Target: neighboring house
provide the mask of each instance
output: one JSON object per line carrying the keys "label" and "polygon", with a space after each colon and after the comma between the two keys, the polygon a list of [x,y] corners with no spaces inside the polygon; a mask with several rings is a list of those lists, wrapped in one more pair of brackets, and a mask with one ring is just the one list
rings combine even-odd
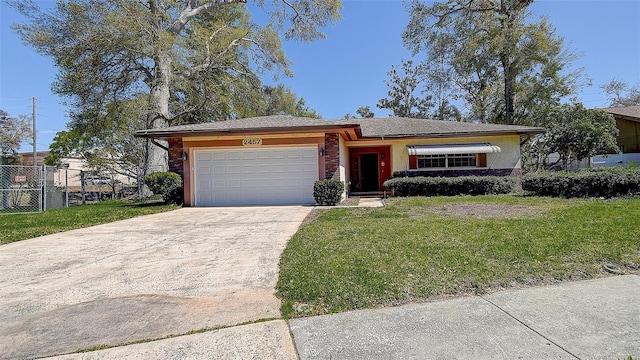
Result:
{"label": "neighboring house", "polygon": [[[24,152],[18,154],[20,159],[18,163],[14,165],[32,166],[34,165],[33,156],[33,152]],[[36,152],[36,165],[41,167],[44,163],[44,159],[49,155],[49,151],[38,151],[40,152]]]}
{"label": "neighboring house", "polygon": [[383,118],[349,119],[333,121],[287,116],[262,117],[196,124],[138,131],[136,136],[166,140],[169,145],[169,169],[183,175],[185,206],[212,206],[216,205],[313,203],[312,189],[314,180],[332,178],[348,183],[352,194],[384,192],[383,182],[394,175],[456,176],[463,175],[496,175],[521,176],[520,151],[521,140],[545,131],[541,128],[389,117]]}
{"label": "neighboring house", "polygon": [[[85,172],[85,185],[107,185],[115,180],[119,183],[126,185],[134,185],[137,179],[116,173],[104,171],[101,173],[90,167],[84,159],[78,156],[71,156],[61,159],[61,163],[67,166],[62,166],[54,170],[53,175],[48,175],[48,180],[53,180],[55,186],[64,187],[66,185],[70,187],[81,187],[81,173]],[[33,166],[33,153],[29,152],[19,153],[21,161],[15,165]],[[37,166],[42,166],[46,157],[50,154],[48,151],[37,152]]]}
{"label": "neighboring house", "polygon": [[620,149],[620,153],[616,154],[607,154],[595,156],[591,158],[591,166],[614,166],[621,165],[626,166],[633,162],[640,165],[640,106],[631,106],[627,107],[617,107],[600,109],[614,116],[619,133],[617,137],[617,144]]}

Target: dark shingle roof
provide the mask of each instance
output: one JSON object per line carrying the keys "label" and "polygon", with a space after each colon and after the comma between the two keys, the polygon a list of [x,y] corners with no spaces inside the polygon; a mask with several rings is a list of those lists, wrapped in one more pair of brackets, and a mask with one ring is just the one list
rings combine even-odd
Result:
{"label": "dark shingle roof", "polygon": [[189,132],[212,131],[228,131],[280,128],[315,126],[326,126],[327,122],[326,120],[303,117],[298,117],[278,115],[250,118],[222,121],[218,121],[194,124],[174,126],[166,128],[156,129],[149,129],[152,130],[167,132]]}
{"label": "dark shingle roof", "polygon": [[468,123],[434,120],[391,117],[383,118],[371,118],[328,120],[280,115],[185,125],[157,129],[141,130],[136,133],[138,136],[159,138],[177,136],[227,134],[234,132],[260,132],[296,130],[320,130],[332,128],[359,128],[364,138],[399,137],[411,137],[444,136],[505,133],[514,134],[532,134],[544,132],[544,129],[534,127]]}
{"label": "dark shingle roof", "polygon": [[616,107],[599,109],[614,115],[619,115],[621,116],[640,119],[640,106],[630,106],[626,107]]}
{"label": "dark shingle roof", "polygon": [[544,128],[539,128],[523,126],[515,126],[491,124],[482,124],[436,120],[392,117],[386,118],[372,118],[341,120],[337,122],[357,122],[361,127],[363,137],[400,137],[423,136],[439,136],[473,134],[506,133],[515,133],[532,134],[544,132]]}

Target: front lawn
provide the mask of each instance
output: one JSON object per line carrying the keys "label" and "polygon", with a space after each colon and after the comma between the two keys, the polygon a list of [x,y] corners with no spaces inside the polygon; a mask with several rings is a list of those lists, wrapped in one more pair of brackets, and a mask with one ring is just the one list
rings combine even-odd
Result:
{"label": "front lawn", "polygon": [[443,296],[478,294],[504,288],[591,278],[608,275],[612,272],[638,272],[640,265],[640,198],[607,200],[589,199],[563,199],[513,196],[483,196],[477,197],[396,198],[388,200],[385,208],[339,208],[323,211],[316,220],[303,226],[287,245],[280,263],[280,276],[277,287],[279,295],[283,301],[283,316],[293,317],[421,301]]}
{"label": "front lawn", "polygon": [[42,213],[26,214],[0,215],[0,245],[39,236],[121,220],[139,216],[172,210],[178,208],[175,206],[159,204],[138,203],[126,201],[109,201],[87,205],[75,206],[67,208],[48,210]]}

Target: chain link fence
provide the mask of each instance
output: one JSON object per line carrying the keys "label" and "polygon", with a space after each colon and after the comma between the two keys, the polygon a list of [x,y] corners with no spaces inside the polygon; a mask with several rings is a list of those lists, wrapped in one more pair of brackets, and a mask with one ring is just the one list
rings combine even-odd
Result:
{"label": "chain link fence", "polygon": [[42,176],[42,167],[25,166],[17,165],[0,165],[0,213],[33,213],[42,211],[43,207]]}
{"label": "chain link fence", "polygon": [[46,210],[115,199],[139,199],[142,181],[142,175],[134,178],[113,173],[81,170],[64,167],[60,168],[45,166],[0,165],[0,214],[35,213]]}

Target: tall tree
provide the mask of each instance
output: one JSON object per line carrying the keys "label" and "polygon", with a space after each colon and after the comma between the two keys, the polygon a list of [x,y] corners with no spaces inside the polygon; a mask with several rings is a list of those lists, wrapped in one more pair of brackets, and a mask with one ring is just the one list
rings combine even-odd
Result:
{"label": "tall tree", "polygon": [[[319,28],[330,24],[339,18],[340,0],[283,0],[271,2],[257,1],[257,5],[271,13],[272,23],[262,27],[252,22],[244,4],[247,0],[150,0],[140,1],[118,0],[77,0],[59,1],[52,11],[43,11],[32,1],[11,1],[14,7],[29,19],[29,23],[14,26],[25,42],[35,47],[37,51],[53,58],[60,72],[53,86],[55,92],[68,97],[74,110],[72,127],[79,123],[97,123],[95,116],[107,114],[107,106],[137,98],[142,91],[149,95],[145,110],[145,128],[159,128],[183,122],[200,122],[234,117],[232,103],[242,95],[256,78],[253,74],[268,71],[290,75],[287,60],[282,50],[278,31],[283,29],[285,38],[310,41],[323,37]],[[149,155],[151,164],[166,166],[166,152],[152,145]]]}
{"label": "tall tree", "polygon": [[607,83],[601,86],[609,99],[609,107],[615,107],[636,106],[640,105],[640,87],[637,85],[633,87],[622,81],[614,79]]}
{"label": "tall tree", "polygon": [[427,81],[433,82],[445,89],[453,87],[467,103],[474,121],[510,124],[524,124],[531,123],[536,114],[559,104],[561,98],[570,94],[576,88],[576,73],[562,75],[562,71],[575,56],[563,48],[563,39],[555,34],[555,29],[543,18],[534,22],[527,10],[534,0],[449,0],[431,3],[414,0],[409,5],[410,21],[403,34],[404,43],[415,55],[422,54],[426,64],[437,64],[441,66],[438,72],[425,74]]}
{"label": "tall tree", "polygon": [[430,60],[420,64],[423,73],[421,77],[424,87],[424,92],[432,96],[435,108],[433,118],[441,120],[462,121],[462,114],[455,104],[451,104],[451,100],[457,100],[460,92],[455,89],[453,80],[455,75],[452,68],[448,65],[449,53],[449,47],[452,40],[445,36],[440,36],[437,40],[437,42],[432,44],[430,51]]}
{"label": "tall tree", "polygon": [[400,117],[428,118],[430,109],[433,105],[431,102],[431,96],[420,97],[416,92],[420,85],[420,78],[422,71],[420,66],[414,67],[411,60],[405,61],[403,60],[400,68],[394,65],[388,73],[390,79],[383,82],[388,86],[387,98],[380,99],[377,104],[378,108],[392,110],[394,115]]}
{"label": "tall tree", "polygon": [[14,154],[19,149],[21,144],[27,139],[31,137],[32,133],[25,115],[21,115],[17,117],[10,116],[8,113],[1,109],[0,110],[0,155]]}

